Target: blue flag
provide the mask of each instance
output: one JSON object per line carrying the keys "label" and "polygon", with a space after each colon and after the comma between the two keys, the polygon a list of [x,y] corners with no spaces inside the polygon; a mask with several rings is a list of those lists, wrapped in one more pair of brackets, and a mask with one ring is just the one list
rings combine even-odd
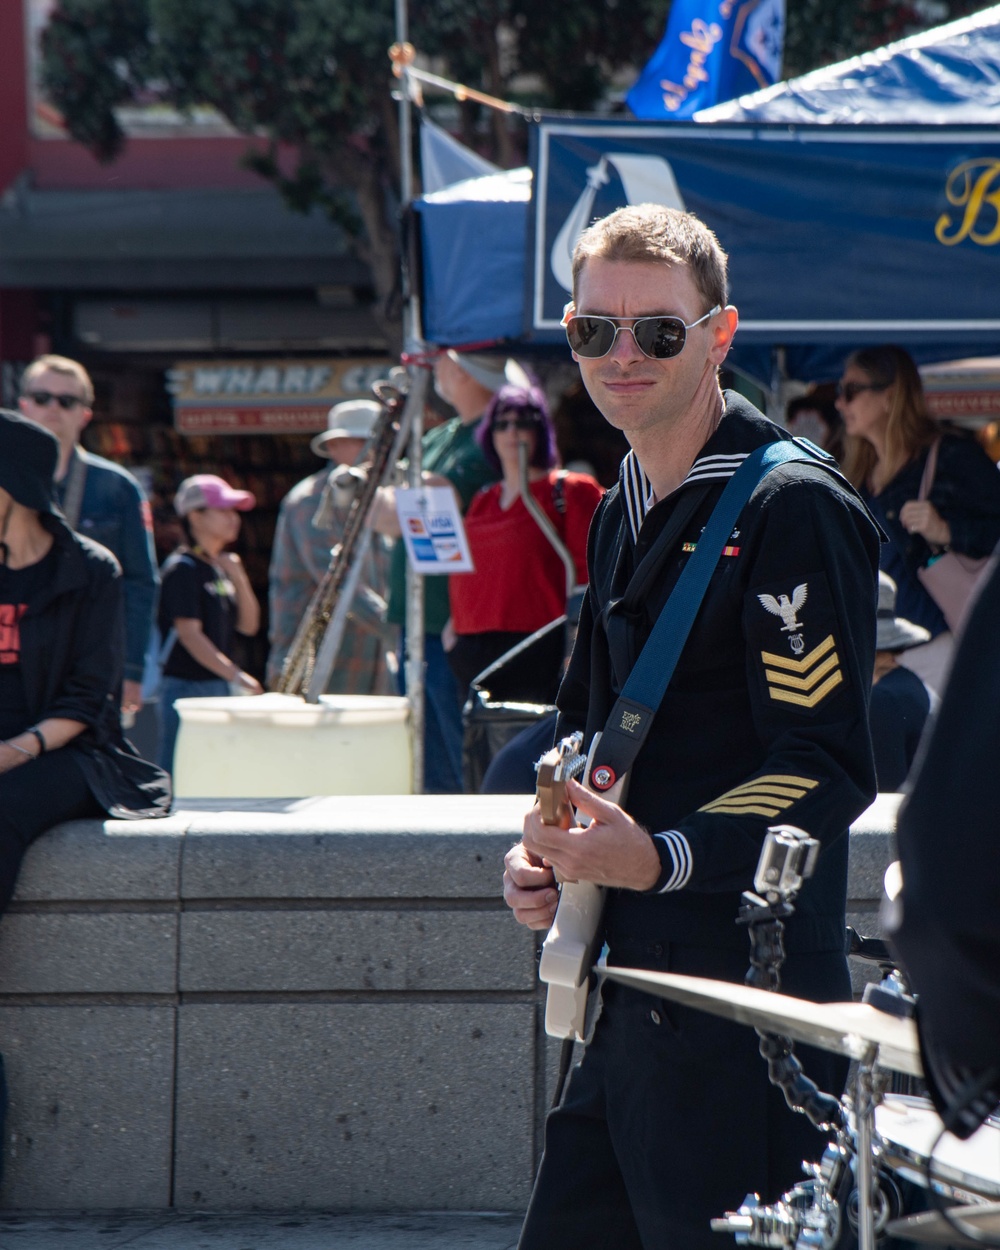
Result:
{"label": "blue flag", "polygon": [[773,84],[780,75],[785,25],[785,0],[674,0],[670,11],[666,35],[625,100],[636,117],[646,120],[689,119],[699,110]]}

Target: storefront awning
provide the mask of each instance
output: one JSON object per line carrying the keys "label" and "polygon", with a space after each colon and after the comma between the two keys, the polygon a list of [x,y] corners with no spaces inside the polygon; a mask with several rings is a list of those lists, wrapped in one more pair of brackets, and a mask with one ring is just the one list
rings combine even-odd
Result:
{"label": "storefront awning", "polygon": [[0,204],[0,286],[59,290],[253,290],[316,287],[330,284],[363,286],[371,282],[368,268],[354,255],[347,234],[318,210],[306,215],[288,211],[275,189],[265,186],[258,190],[96,190],[36,191],[14,186]]}

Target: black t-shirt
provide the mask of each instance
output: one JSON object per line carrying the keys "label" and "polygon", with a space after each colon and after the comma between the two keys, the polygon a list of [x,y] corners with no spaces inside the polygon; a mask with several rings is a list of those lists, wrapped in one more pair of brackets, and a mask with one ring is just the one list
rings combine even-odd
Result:
{"label": "black t-shirt", "polygon": [[[237,612],[235,586],[229,577],[210,562],[188,550],[179,550],[171,555],[162,567],[159,612],[159,627],[161,636],[165,641],[178,618],[201,620],[204,635],[225,655],[231,655]],[[194,659],[179,640],[175,641],[162,667],[165,675],[191,680],[219,680],[218,676]]]}
{"label": "black t-shirt", "polygon": [[25,698],[20,667],[20,621],[31,602],[53,573],[55,557],[54,548],[41,560],[22,569],[12,569],[0,564],[0,737],[15,736],[28,726],[30,718]]}

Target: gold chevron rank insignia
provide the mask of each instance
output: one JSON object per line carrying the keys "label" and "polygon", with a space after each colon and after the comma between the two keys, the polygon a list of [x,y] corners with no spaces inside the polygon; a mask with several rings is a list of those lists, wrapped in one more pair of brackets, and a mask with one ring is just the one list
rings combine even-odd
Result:
{"label": "gold chevron rank insignia", "polygon": [[832,633],[813,650],[799,659],[792,659],[766,651],[761,652],[770,699],[808,709],[814,708],[844,680],[841,665]]}
{"label": "gold chevron rank insignia", "polygon": [[757,815],[773,819],[819,785],[818,781],[800,776],[777,774],[757,777],[736,787],[699,809],[703,812],[733,815]]}

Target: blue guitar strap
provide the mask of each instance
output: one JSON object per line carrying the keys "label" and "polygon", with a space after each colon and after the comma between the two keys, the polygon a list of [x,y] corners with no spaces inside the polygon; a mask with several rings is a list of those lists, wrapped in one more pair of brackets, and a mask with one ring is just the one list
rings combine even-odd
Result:
{"label": "blue guitar strap", "polygon": [[605,724],[590,772],[590,785],[599,792],[608,789],[629,770],[644,742],[686,642],[716,566],[743,507],[764,477],[780,465],[795,461],[808,461],[836,471],[836,463],[830,455],[803,438],[773,442],[751,452],[727,483],[687,563],[660,614]]}

